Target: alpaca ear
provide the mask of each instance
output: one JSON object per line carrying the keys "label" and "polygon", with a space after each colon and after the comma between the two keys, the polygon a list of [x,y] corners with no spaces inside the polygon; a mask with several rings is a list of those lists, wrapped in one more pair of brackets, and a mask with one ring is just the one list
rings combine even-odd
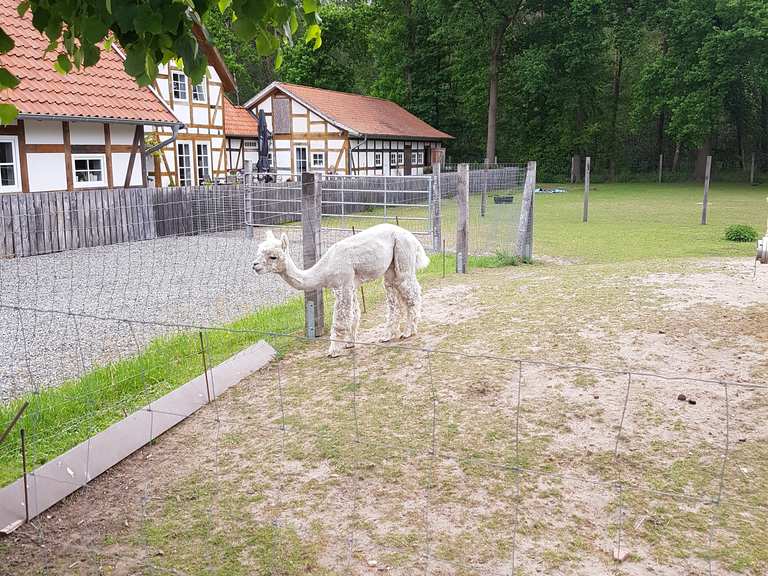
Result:
{"label": "alpaca ear", "polygon": [[271,229],[266,229],[265,234],[265,239],[268,240],[275,239],[274,233],[273,233]]}
{"label": "alpaca ear", "polygon": [[288,238],[286,234],[284,232],[281,236],[281,238],[282,246],[283,250],[287,250],[288,246]]}

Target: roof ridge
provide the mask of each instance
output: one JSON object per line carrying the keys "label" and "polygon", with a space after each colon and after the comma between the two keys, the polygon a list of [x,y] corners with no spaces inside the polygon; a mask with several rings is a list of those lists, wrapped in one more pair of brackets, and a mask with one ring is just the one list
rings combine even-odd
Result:
{"label": "roof ridge", "polygon": [[293,86],[303,88],[347,95],[362,98],[366,98],[386,102],[400,107],[406,110],[403,106],[392,100],[382,97],[368,95],[331,89],[305,85],[278,81],[277,85]]}

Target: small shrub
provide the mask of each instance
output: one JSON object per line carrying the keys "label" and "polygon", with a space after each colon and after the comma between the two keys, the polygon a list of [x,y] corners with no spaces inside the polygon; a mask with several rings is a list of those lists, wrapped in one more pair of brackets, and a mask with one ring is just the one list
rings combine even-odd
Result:
{"label": "small shrub", "polygon": [[497,250],[493,256],[482,256],[474,257],[472,263],[478,267],[483,268],[496,268],[508,266],[516,266],[521,263],[521,259],[516,256],[500,250]]}
{"label": "small shrub", "polygon": [[738,224],[740,225],[732,225],[727,228],[725,232],[725,238],[730,241],[737,242],[755,242],[758,238],[758,233],[753,227],[746,225]]}

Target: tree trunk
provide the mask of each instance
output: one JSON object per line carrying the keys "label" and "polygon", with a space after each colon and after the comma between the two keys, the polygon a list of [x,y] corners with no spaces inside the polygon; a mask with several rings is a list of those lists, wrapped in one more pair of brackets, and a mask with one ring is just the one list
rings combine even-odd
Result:
{"label": "tree trunk", "polygon": [[406,21],[406,32],[408,53],[406,57],[404,70],[406,83],[406,96],[407,108],[413,104],[413,59],[416,53],[416,47],[415,32],[412,15],[412,4],[411,0],[404,0],[404,9]]}
{"label": "tree trunk", "polygon": [[614,68],[613,87],[610,128],[610,133],[611,153],[609,161],[609,168],[610,180],[615,182],[616,174],[616,156],[618,155],[617,136],[617,121],[621,83],[621,78],[623,62],[623,56],[618,52]]}
{"label": "tree trunk", "polygon": [[657,121],[656,146],[656,157],[657,157],[664,153],[664,139],[665,119],[665,115],[664,111],[661,111],[658,116]]}
{"label": "tree trunk", "polygon": [[578,153],[573,156],[573,179],[574,183],[579,183],[582,179],[582,155]]}
{"label": "tree trunk", "polygon": [[491,41],[489,65],[489,90],[486,153],[485,158],[487,162],[494,162],[496,155],[497,104],[498,100],[498,72],[501,59],[501,53],[505,34],[511,23],[510,19],[506,17],[497,25],[492,34]]}
{"label": "tree trunk", "polygon": [[743,141],[743,121],[740,114],[736,121],[736,127],[737,151],[740,169],[744,172],[748,171],[745,156]]}
{"label": "tree trunk", "polygon": [[705,178],[707,156],[711,155],[711,141],[708,137],[699,149],[697,149],[697,153],[694,176],[696,181],[703,182]]}
{"label": "tree trunk", "polygon": [[677,170],[679,161],[680,150],[681,146],[679,140],[675,145],[675,149],[674,153],[672,166],[671,171],[673,173]]}

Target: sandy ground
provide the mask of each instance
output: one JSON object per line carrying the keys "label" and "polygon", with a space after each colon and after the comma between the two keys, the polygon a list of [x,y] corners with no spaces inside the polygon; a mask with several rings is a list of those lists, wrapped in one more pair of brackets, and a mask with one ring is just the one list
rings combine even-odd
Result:
{"label": "sandy ground", "polygon": [[768,572],[768,355],[768,269],[754,272],[748,260],[702,260],[611,265],[540,265],[481,271],[432,283],[426,290],[421,335],[405,343],[377,345],[383,309],[371,310],[364,320],[363,343],[338,360],[326,359],[323,344],[307,346],[241,383],[216,402],[12,536],[0,540],[0,574],[487,574],[642,575],[764,574]]}

